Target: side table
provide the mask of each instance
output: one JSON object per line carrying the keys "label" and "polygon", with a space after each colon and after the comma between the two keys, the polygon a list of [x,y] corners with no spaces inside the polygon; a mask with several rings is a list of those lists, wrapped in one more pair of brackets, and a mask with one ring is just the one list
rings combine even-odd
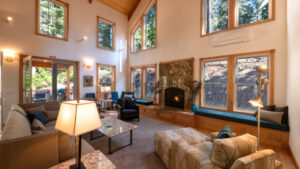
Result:
{"label": "side table", "polygon": [[[116,169],[115,165],[100,151],[98,149],[97,151],[84,155],[81,157],[81,161],[85,166],[86,169]],[[70,166],[74,164],[75,164],[75,158],[72,159],[67,161],[59,164],[55,166],[48,168],[51,169],[69,169]]]}

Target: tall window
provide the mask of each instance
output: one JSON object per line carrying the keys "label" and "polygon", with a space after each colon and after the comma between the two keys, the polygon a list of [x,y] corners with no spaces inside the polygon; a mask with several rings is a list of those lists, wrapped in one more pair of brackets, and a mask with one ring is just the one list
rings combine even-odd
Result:
{"label": "tall window", "polygon": [[155,66],[151,66],[153,67],[146,67],[145,70],[145,98],[148,99],[154,99],[155,95],[155,80],[156,76],[155,78],[156,73]]}
{"label": "tall window", "polygon": [[113,50],[115,49],[115,23],[112,22],[102,18],[98,16],[98,30],[97,34],[98,36],[98,40],[97,47],[99,48]]}
{"label": "tall window", "polygon": [[201,36],[202,36],[218,32],[224,30],[229,30],[238,28],[242,26],[256,23],[260,23],[269,21],[274,20],[275,10],[275,5],[274,0],[201,0]]}
{"label": "tall window", "polygon": [[203,76],[204,88],[204,105],[206,106],[213,107],[226,108],[227,104],[227,68],[228,64],[227,60],[216,60],[212,61],[205,61],[204,64],[204,72]]}
{"label": "tall window", "polygon": [[205,27],[205,33],[209,34],[210,33],[226,29],[228,28],[228,0],[203,0],[203,19],[202,17]]}
{"label": "tall window", "polygon": [[142,48],[142,27],[140,24],[132,35],[133,51],[136,52],[141,50]]}
{"label": "tall window", "polygon": [[140,68],[136,68],[138,69],[133,69],[132,74],[132,88],[136,98],[141,98],[142,96],[142,89],[141,91],[142,85],[141,87],[142,83],[142,69]]}
{"label": "tall window", "polygon": [[56,0],[37,0],[37,10],[38,10],[36,18],[37,18],[36,30],[36,34],[59,39],[68,40],[68,9],[69,5],[66,3]]}
{"label": "tall window", "polygon": [[155,2],[152,6],[152,7],[144,16],[144,21],[145,27],[144,25],[145,31],[145,48],[151,48],[155,47],[156,43],[156,4]]}
{"label": "tall window", "polygon": [[131,32],[131,52],[136,52],[147,49],[154,48],[156,47],[157,43],[156,35],[157,33],[157,24],[156,20],[157,16],[157,5],[156,0],[152,0],[147,7],[144,12],[143,15]]}
{"label": "tall window", "polygon": [[216,57],[212,59],[210,58],[200,58],[202,83],[200,106],[205,107],[224,110],[232,112],[254,113],[255,109],[248,101],[257,98],[258,90],[256,82],[257,78],[257,67],[263,65],[267,65],[268,71],[263,76],[263,78],[269,79],[269,83],[262,92],[263,96],[262,100],[264,105],[272,105],[274,100],[274,50],[267,51],[263,51],[239,54]]}
{"label": "tall window", "polygon": [[111,89],[111,91],[115,91],[115,66],[111,65],[109,65],[97,64],[97,97],[100,98],[101,96],[101,88],[107,86],[109,86]]}
{"label": "tall window", "polygon": [[[256,98],[258,93],[257,92],[258,90],[256,82],[257,69],[255,68],[258,66],[264,65],[269,65],[269,56],[268,55],[264,56],[259,56],[236,58],[235,75],[236,79],[235,83],[236,87],[236,105],[235,109],[243,111],[252,110],[256,107],[252,107],[249,101]],[[268,87],[267,85],[263,91],[263,96],[262,100],[265,106],[266,104],[267,106],[268,91]],[[269,79],[269,72],[266,72],[263,78],[265,78]]]}

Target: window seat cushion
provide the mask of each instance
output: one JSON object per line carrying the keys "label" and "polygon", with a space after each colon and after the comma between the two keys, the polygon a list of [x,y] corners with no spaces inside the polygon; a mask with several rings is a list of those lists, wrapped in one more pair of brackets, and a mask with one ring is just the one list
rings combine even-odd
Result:
{"label": "window seat cushion", "polygon": [[149,100],[136,99],[136,103],[138,104],[147,105],[153,105],[153,101]]}
{"label": "window seat cushion", "polygon": [[[225,112],[221,111],[207,109],[201,108],[195,112],[195,115],[198,115],[206,117],[215,118],[217,119],[230,121],[240,123],[257,126],[257,120],[255,116],[241,114],[229,112]],[[289,131],[289,126],[286,124],[278,124],[270,121],[262,120],[261,121],[261,127],[266,128],[278,130],[283,131]]]}

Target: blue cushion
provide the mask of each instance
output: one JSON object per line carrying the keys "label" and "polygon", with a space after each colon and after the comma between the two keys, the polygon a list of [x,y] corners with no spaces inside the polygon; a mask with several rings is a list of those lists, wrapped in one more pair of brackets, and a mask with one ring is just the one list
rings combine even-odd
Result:
{"label": "blue cushion", "polygon": [[232,132],[230,126],[226,125],[228,126],[226,126],[220,131],[216,137],[217,139],[230,138],[232,137]]}
{"label": "blue cushion", "polygon": [[116,103],[118,100],[118,92],[111,92],[113,102]]}
{"label": "blue cushion", "polygon": [[[231,121],[239,123],[247,124],[256,126],[257,124],[257,120],[255,116],[253,116],[241,114],[236,113],[219,111],[201,108],[195,112],[195,115],[197,115],[214,118],[224,120]],[[273,129],[283,131],[289,131],[289,126],[286,124],[279,124],[269,121],[261,120],[261,127]]]}
{"label": "blue cushion", "polygon": [[147,105],[152,105],[153,103],[153,101],[148,100],[136,99],[136,103],[138,104]]}
{"label": "blue cushion", "polygon": [[95,99],[96,99],[95,93],[86,93],[86,98]]}
{"label": "blue cushion", "polygon": [[35,110],[32,114],[33,114],[34,118],[38,119],[40,121],[44,124],[48,123],[48,120],[46,116],[39,110]]}

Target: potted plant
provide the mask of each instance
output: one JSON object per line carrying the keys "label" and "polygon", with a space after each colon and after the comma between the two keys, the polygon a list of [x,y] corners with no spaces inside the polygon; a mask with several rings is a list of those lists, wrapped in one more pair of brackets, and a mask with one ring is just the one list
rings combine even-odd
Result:
{"label": "potted plant", "polygon": [[202,83],[198,81],[190,81],[192,82],[188,82],[186,86],[189,90],[191,94],[192,102],[193,103],[191,107],[193,112],[195,112],[197,109],[197,107],[195,103],[196,97],[198,95],[200,88],[201,90]]}

